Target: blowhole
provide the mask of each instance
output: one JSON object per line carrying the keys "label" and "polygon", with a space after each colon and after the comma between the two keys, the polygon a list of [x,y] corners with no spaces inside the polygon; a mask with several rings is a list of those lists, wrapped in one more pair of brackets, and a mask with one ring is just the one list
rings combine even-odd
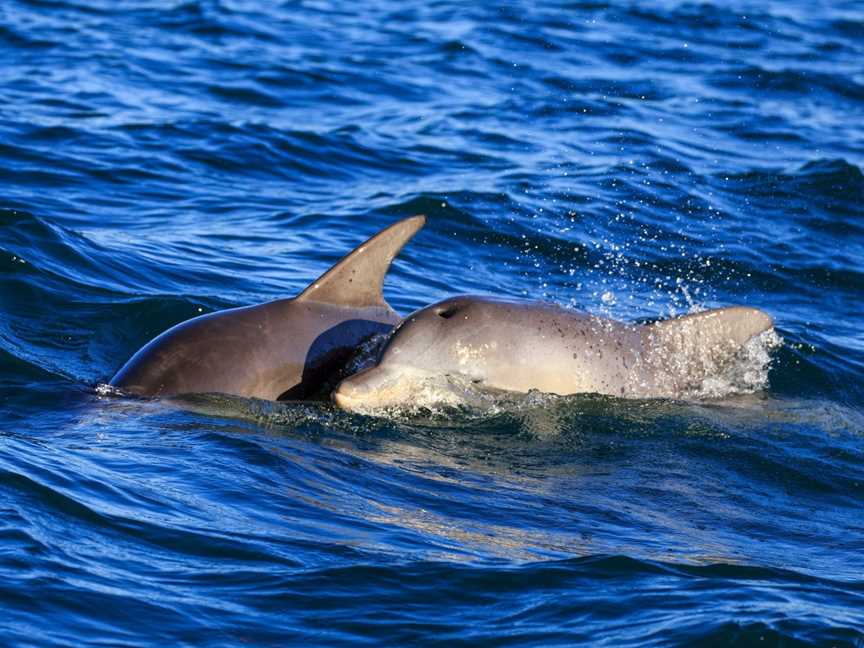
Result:
{"label": "blowhole", "polygon": [[440,308],[435,312],[438,316],[444,319],[447,319],[451,317],[455,314],[457,310],[455,306],[450,306],[448,307]]}

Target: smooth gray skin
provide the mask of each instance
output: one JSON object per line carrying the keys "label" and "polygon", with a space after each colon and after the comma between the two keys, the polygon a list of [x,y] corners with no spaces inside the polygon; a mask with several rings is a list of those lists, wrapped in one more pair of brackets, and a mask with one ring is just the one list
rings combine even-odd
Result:
{"label": "smooth gray skin", "polygon": [[575,312],[549,303],[509,301],[485,297],[465,296],[444,300],[409,315],[393,332],[375,366],[342,380],[333,394],[334,402],[345,410],[366,412],[393,407],[453,402],[446,390],[447,381],[521,393],[533,390],[556,394],[596,393],[629,398],[675,397],[701,385],[703,379],[718,372],[748,340],[773,326],[771,316],[757,309],[742,307],[721,308],[646,325],[628,324]]}
{"label": "smooth gray skin", "polygon": [[271,400],[315,397],[342,367],[361,343],[372,335],[388,331],[402,319],[383,299],[383,280],[392,261],[404,245],[425,224],[425,216],[416,216],[398,222],[383,230],[350,253],[296,297],[203,315],[177,325],[155,338],[135,354],[110,381],[111,385],[125,392],[142,396],[161,397],[192,393],[223,393]]}

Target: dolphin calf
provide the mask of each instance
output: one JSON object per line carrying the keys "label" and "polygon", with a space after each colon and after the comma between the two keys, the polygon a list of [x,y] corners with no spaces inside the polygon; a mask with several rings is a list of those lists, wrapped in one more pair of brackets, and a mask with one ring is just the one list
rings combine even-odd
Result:
{"label": "dolphin calf", "polygon": [[135,395],[159,397],[190,393],[223,393],[271,400],[312,398],[333,386],[327,382],[342,367],[360,343],[374,335],[388,331],[402,319],[385,301],[382,293],[383,281],[392,261],[405,244],[425,224],[425,216],[415,216],[398,222],[381,231],[351,252],[294,298],[278,300],[253,306],[234,308],[200,316],[179,324],[159,335],[132,356],[110,381],[111,386]]}
{"label": "dolphin calf", "polygon": [[376,365],[342,380],[332,395],[336,404],[345,410],[366,412],[407,405],[457,404],[465,386],[522,393],[534,390],[561,395],[595,393],[630,398],[679,397],[699,387],[705,378],[717,374],[749,339],[773,327],[772,317],[757,309],[738,306],[707,311],[645,325],[624,323],[573,311],[549,303],[516,301],[463,295],[430,305],[406,317],[383,347]]}

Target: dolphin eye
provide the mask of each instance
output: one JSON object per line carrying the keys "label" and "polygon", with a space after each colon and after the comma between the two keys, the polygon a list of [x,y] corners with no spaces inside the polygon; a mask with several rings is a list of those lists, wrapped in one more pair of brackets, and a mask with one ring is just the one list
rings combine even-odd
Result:
{"label": "dolphin eye", "polygon": [[447,319],[451,317],[455,314],[457,310],[455,306],[447,306],[449,307],[440,308],[436,310],[436,314],[443,319]]}

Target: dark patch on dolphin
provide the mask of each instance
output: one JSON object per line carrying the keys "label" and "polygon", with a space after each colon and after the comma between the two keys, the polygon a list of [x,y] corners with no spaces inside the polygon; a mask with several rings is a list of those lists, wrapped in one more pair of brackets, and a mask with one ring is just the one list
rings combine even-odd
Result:
{"label": "dark patch on dolphin", "polygon": [[271,400],[312,398],[328,394],[331,376],[336,376],[358,346],[373,335],[388,331],[402,319],[383,299],[383,281],[392,261],[405,244],[425,223],[424,216],[415,216],[398,222],[381,231],[351,252],[296,297],[206,314],[176,325],[145,345],[111,378],[110,385],[129,394],[152,397],[163,397],[193,393],[223,393]]}
{"label": "dark patch on dolphin", "polygon": [[[338,382],[345,377],[343,369],[354,356],[357,345],[374,336],[389,332],[392,326],[375,321],[355,319],[345,321],[322,332],[312,343],[307,354],[300,381],[280,395],[277,400],[326,400]],[[350,344],[359,337],[360,341],[356,344]]]}

